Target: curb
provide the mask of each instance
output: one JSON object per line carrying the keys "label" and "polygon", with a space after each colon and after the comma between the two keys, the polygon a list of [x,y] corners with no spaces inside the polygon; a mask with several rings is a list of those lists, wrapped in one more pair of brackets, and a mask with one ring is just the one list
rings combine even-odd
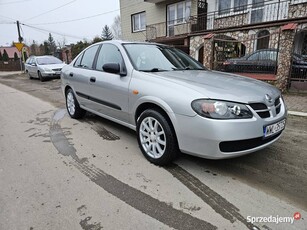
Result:
{"label": "curb", "polygon": [[307,113],[303,112],[292,111],[288,111],[288,114],[291,115],[305,117],[307,117]]}

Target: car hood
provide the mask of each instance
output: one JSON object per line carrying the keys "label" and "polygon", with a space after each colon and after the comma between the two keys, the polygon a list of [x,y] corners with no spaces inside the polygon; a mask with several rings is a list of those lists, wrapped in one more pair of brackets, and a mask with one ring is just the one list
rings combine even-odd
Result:
{"label": "car hood", "polygon": [[275,87],[267,83],[250,78],[244,77],[238,75],[230,74],[222,72],[215,71],[193,70],[185,70],[183,71],[169,71],[165,72],[149,73],[160,77],[167,81],[182,85],[189,88],[194,90],[202,94],[206,98],[224,100],[245,103],[259,102],[264,101],[265,95],[268,94],[274,99],[280,95],[280,91]]}
{"label": "car hood", "polygon": [[56,69],[61,69],[67,64],[63,63],[59,63],[61,64],[54,64],[40,65],[38,66],[41,68]]}

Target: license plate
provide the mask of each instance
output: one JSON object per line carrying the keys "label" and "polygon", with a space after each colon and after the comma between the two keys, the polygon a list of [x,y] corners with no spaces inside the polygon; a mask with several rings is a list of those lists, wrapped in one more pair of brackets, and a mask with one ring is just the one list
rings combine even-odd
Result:
{"label": "license plate", "polygon": [[264,137],[268,137],[277,133],[283,130],[285,127],[286,120],[281,120],[283,121],[280,121],[274,124],[269,125],[265,127],[264,128]]}
{"label": "license plate", "polygon": [[61,71],[56,71],[56,74],[59,75],[60,75]]}

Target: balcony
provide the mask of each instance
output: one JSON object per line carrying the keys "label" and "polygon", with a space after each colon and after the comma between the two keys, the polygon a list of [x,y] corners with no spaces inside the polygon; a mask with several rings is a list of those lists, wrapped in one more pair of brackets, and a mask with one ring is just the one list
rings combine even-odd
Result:
{"label": "balcony", "polygon": [[252,25],[261,23],[272,22],[283,20],[292,19],[307,18],[307,0],[283,0],[285,1],[273,2],[266,2],[241,6],[237,8],[227,9],[220,11],[216,11],[203,14],[196,16],[191,16],[188,20],[184,19],[178,19],[174,21],[165,22],[149,25],[146,28],[147,41],[155,40],[161,38],[170,38],[191,33],[202,32],[209,30],[221,29],[235,27],[241,27],[245,25]]}
{"label": "balcony", "polygon": [[241,6],[237,8],[226,9],[222,11],[216,11],[207,13],[202,15],[194,16],[190,18],[191,28],[192,32],[199,32],[207,30],[224,29],[222,28],[239,27],[245,25],[253,25],[253,24],[269,22],[298,18],[302,18],[307,16],[307,0],[283,0],[285,1],[273,2],[266,2]]}
{"label": "balcony", "polygon": [[185,19],[178,19],[175,21],[171,21],[154,24],[146,26],[146,33],[147,39],[148,41],[155,40],[161,38],[166,38],[175,37],[181,35],[186,35],[190,33],[191,32],[190,27],[190,21],[186,22]]}
{"label": "balcony", "polygon": [[144,2],[152,3],[156,3],[154,4],[158,3],[166,1],[167,0],[144,0]]}

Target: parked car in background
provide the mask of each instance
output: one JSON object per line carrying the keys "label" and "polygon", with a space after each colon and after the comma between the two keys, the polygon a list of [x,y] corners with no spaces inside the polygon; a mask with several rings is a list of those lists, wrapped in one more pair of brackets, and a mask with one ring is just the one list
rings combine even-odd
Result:
{"label": "parked car in background", "polygon": [[[276,49],[261,49],[263,50],[258,50],[248,55],[246,55],[240,58],[234,58],[226,60],[223,64],[223,70],[229,72],[240,72],[263,73],[270,73],[274,74],[277,68],[278,50]],[[293,54],[292,70],[291,74],[295,77],[302,78],[307,78],[307,61],[305,61],[303,56],[298,54]]]}
{"label": "parked car in background", "polygon": [[60,74],[62,69],[66,64],[64,63],[59,59],[53,56],[30,56],[27,60],[25,64],[25,70],[27,74],[28,74],[30,79],[34,78],[38,78],[42,81],[43,81],[49,78],[60,78]]}
{"label": "parked car in background", "polygon": [[105,41],[92,45],[83,51],[68,65],[63,68],[61,73],[62,89],[65,96],[68,114],[75,119],[81,118],[88,111],[128,127],[136,131],[139,146],[143,154],[150,162],[160,165],[168,164],[181,152],[205,158],[216,159],[235,157],[257,151],[268,146],[277,140],[285,127],[287,111],[280,92],[276,87],[253,79],[216,71],[209,71],[198,62],[183,52],[175,48],[159,44],[115,41]]}

